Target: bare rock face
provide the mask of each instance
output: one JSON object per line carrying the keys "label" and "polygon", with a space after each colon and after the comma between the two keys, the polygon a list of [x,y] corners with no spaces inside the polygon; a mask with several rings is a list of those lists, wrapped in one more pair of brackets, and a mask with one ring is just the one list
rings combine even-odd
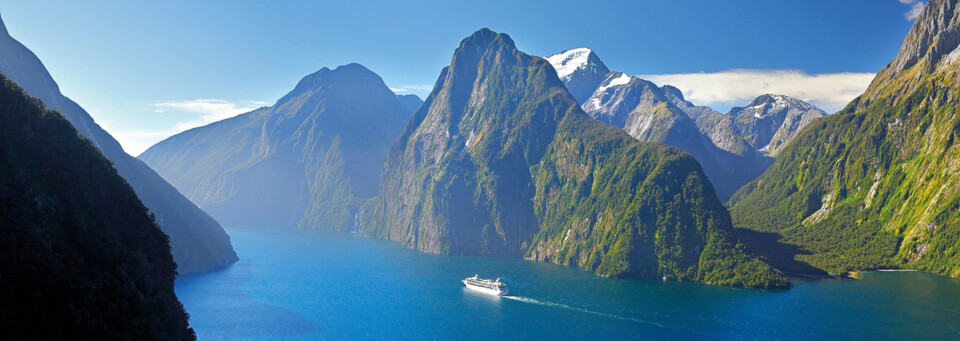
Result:
{"label": "bare rock face", "polygon": [[895,95],[902,95],[914,89],[924,76],[935,71],[940,66],[945,66],[950,64],[960,56],[960,9],[955,1],[943,0],[933,0],[926,3],[922,12],[915,20],[914,24],[904,41],[898,54],[892,61],[879,72],[858,103],[858,108],[863,108],[876,98],[891,94],[882,93],[882,89],[894,90],[889,87],[890,83],[898,83]]}

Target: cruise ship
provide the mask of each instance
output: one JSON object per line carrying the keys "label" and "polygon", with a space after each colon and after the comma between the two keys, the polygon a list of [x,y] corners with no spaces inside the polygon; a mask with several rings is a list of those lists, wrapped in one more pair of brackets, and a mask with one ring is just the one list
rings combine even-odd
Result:
{"label": "cruise ship", "polygon": [[467,278],[461,281],[466,285],[467,288],[480,292],[493,295],[507,295],[508,291],[506,285],[497,278],[496,280],[480,279],[477,274],[475,276]]}

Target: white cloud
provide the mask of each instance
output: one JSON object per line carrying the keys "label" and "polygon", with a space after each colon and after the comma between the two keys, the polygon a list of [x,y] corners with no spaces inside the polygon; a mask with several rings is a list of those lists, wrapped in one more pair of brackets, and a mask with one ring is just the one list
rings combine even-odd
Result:
{"label": "white cloud", "polygon": [[421,84],[419,85],[404,85],[397,87],[390,87],[390,90],[396,93],[429,93],[433,88],[433,84]]}
{"label": "white cloud", "polygon": [[902,4],[910,6],[910,9],[904,13],[904,17],[908,20],[914,20],[919,16],[923,9],[925,2],[916,0],[897,0]]}
{"label": "white cloud", "polygon": [[[269,104],[262,101],[248,101],[232,102],[220,99],[194,99],[156,102],[148,104],[163,120],[164,124],[155,129],[131,128],[110,121],[100,122],[100,125],[119,141],[126,152],[135,156],[141,153],[154,144],[166,138],[189,129],[205,125],[241,114]],[[178,121],[170,122],[170,117],[186,117]]]}
{"label": "white cloud", "polygon": [[155,130],[121,130],[104,127],[107,131],[116,131],[111,134],[121,145],[126,152],[131,155],[136,156],[140,154],[147,149],[158,142],[177,133],[182,132],[182,130],[173,129]]}
{"label": "white cloud", "polygon": [[719,107],[744,106],[758,96],[765,94],[779,94],[794,97],[811,103],[831,113],[843,108],[846,104],[864,91],[875,75],[871,73],[836,73],[811,75],[801,71],[791,70],[730,70],[712,73],[703,73],[640,75],[638,77],[649,80],[661,86],[668,84],[676,87],[683,92],[685,99],[699,105]]}
{"label": "white cloud", "polygon": [[262,106],[268,105],[268,102],[258,101],[246,101],[239,103],[235,103],[220,99],[196,99],[192,100],[168,101],[154,103],[155,111],[159,113],[163,113],[172,110],[196,114],[200,114],[199,118],[190,120],[177,122],[176,127],[179,131],[183,131],[196,127],[205,125],[251,111]]}

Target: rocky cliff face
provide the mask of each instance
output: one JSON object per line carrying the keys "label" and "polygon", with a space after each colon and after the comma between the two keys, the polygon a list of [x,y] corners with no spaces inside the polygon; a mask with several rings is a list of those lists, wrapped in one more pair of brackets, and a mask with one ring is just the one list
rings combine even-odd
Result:
{"label": "rocky cliff face", "polygon": [[960,43],[960,11],[954,1],[928,1],[921,15],[915,20],[914,25],[906,37],[897,56],[887,66],[880,70],[858,103],[858,109],[866,108],[872,100],[882,97],[903,96],[919,87],[924,77],[932,73],[942,72],[944,68],[949,67],[960,55],[957,47]]}
{"label": "rocky cliff face", "polygon": [[957,0],[934,0],[928,2],[906,39],[897,57],[880,72],[865,93],[839,113],[815,121],[784,148],[775,164],[756,181],[744,187],[734,198],[732,212],[737,225],[781,235],[785,241],[806,250],[798,259],[831,272],[888,267],[914,268],[954,276],[960,276],[960,174],[960,152],[957,141],[960,130],[958,74],[960,67],[954,56],[960,41]]}
{"label": "rocky cliff face", "polygon": [[149,148],[140,157],[189,197],[221,221],[232,224],[296,225],[303,227],[343,230],[354,229],[360,200],[377,195],[382,166],[387,152],[402,131],[411,111],[418,107],[420,100],[413,95],[400,97],[393,94],[378,75],[358,64],[348,64],[332,70],[325,68],[302,79],[293,90],[271,106],[175,135]]}
{"label": "rocky cliff face", "polygon": [[142,201],[156,216],[157,222],[170,238],[174,257],[181,273],[190,273],[221,267],[237,260],[229,238],[217,221],[212,218],[188,200],[144,163],[125,153],[117,141],[99,126],[80,106],[60,93],[58,86],[40,61],[32,52],[9,35],[0,21],[0,70],[29,94],[42,100],[48,108],[58,110],[85,137],[94,143],[113,163],[117,170],[133,187]]}
{"label": "rocky cliff face", "polygon": [[0,246],[0,334],[7,339],[67,339],[79,337],[107,340],[159,340],[194,339],[193,331],[188,328],[187,316],[173,291],[177,267],[171,254],[167,238],[128,184],[90,141],[83,138],[64,117],[55,111],[45,109],[40,101],[27,95],[11,81],[0,74]]}
{"label": "rocky cliff face", "polygon": [[787,285],[786,278],[743,250],[743,246],[728,236],[731,226],[723,208],[695,160],[680,150],[658,144],[638,142],[619,129],[590,118],[584,113],[546,60],[519,52],[509,36],[482,29],[462,41],[449,66],[443,69],[434,89],[388,155],[379,196],[367,203],[362,215],[361,233],[399,241],[405,246],[433,253],[522,257],[578,266],[605,276],[691,280],[748,287],[781,287]]}

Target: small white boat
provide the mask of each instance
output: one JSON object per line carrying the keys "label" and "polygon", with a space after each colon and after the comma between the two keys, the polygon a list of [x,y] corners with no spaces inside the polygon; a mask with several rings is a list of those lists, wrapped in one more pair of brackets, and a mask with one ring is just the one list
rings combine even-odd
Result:
{"label": "small white boat", "polygon": [[498,278],[494,280],[484,279],[480,279],[477,274],[475,276],[467,278],[461,281],[466,285],[467,288],[483,293],[500,296],[508,295],[508,290],[505,284]]}

